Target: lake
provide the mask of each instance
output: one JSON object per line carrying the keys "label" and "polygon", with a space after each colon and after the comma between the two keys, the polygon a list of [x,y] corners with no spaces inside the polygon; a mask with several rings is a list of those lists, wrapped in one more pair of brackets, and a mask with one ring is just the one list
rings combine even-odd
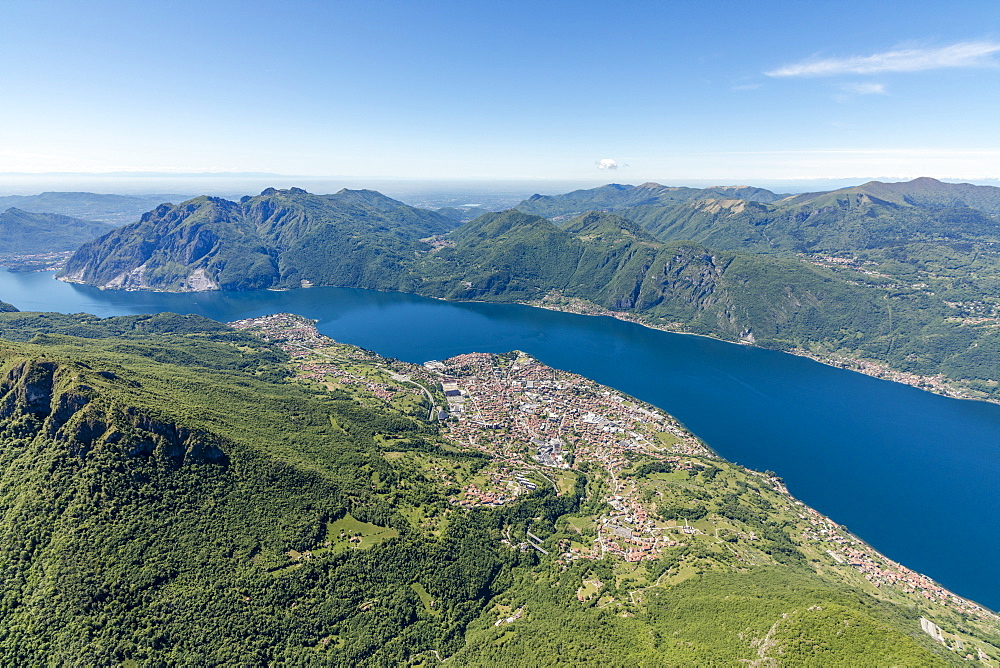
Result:
{"label": "lake", "polygon": [[316,319],[323,334],[393,357],[417,363],[467,352],[504,352],[519,348],[551,366],[576,372],[640,398],[673,414],[722,456],[755,469],[777,471],[796,497],[837,521],[893,559],[930,576],[954,592],[1000,610],[1000,581],[994,567],[1000,560],[1000,405],[951,399],[789,355],[692,336],[666,333],[605,317],[590,317],[513,305],[444,302],[403,294],[332,288],[271,292],[173,294],[105,291],[55,281],[49,273],[16,274],[0,271],[0,298],[24,310],[86,312],[102,316],[169,311],[200,314],[223,322],[285,310]]}

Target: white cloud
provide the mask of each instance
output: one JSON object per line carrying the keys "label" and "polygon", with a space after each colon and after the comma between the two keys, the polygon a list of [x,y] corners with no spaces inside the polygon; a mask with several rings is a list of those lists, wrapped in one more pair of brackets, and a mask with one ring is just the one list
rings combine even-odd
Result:
{"label": "white cloud", "polygon": [[605,158],[598,161],[597,162],[598,169],[605,170],[614,170],[618,169],[620,165],[614,160],[609,158]]}
{"label": "white cloud", "polygon": [[773,77],[811,77],[850,74],[874,74],[886,72],[912,72],[944,68],[997,66],[992,54],[1000,52],[1000,42],[988,41],[969,41],[936,48],[912,48],[891,50],[866,56],[856,56],[804,61],[787,65],[764,74]]}
{"label": "white cloud", "polygon": [[842,90],[846,92],[860,95],[887,94],[884,84],[878,83],[849,83],[842,86]]}

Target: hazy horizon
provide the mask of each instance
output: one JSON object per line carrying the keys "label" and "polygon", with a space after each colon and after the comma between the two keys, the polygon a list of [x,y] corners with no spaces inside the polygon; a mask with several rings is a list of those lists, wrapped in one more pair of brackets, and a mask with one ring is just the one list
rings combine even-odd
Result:
{"label": "hazy horizon", "polygon": [[[256,194],[268,187],[284,188],[298,187],[317,194],[334,193],[343,188],[375,190],[412,205],[430,207],[479,204],[485,206],[504,204],[511,206],[534,194],[552,195],[614,183],[632,185],[653,182],[668,186],[698,188],[741,185],[765,188],[777,193],[793,194],[844,188],[875,180],[890,182],[910,179],[886,176],[842,178],[790,179],[628,179],[456,179],[335,177],[270,174],[213,174],[193,175],[149,174],[63,174],[0,174],[0,196],[20,195],[27,196],[48,192],[86,192],[128,195],[176,195],[191,197],[205,194],[230,198]],[[988,179],[967,180],[942,178],[947,182],[970,182],[979,185],[1000,186],[1000,180]],[[609,177],[626,175],[609,173]]]}

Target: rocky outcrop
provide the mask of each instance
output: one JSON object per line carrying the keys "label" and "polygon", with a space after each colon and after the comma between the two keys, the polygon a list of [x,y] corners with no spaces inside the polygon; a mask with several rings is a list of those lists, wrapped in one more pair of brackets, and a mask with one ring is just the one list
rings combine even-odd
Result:
{"label": "rocky outcrop", "polygon": [[0,380],[0,432],[13,442],[28,442],[38,437],[44,437],[64,446],[75,456],[86,459],[94,452],[103,448],[114,448],[121,454],[132,457],[154,457],[172,467],[199,461],[223,465],[228,463],[221,439],[209,433],[180,425],[170,419],[133,406],[122,406],[112,398],[118,393],[115,385],[132,385],[112,372],[95,372],[80,365],[40,359],[27,359],[12,364]]}
{"label": "rocky outcrop", "polygon": [[69,260],[60,276],[63,280],[97,285],[103,288],[133,290],[172,290],[193,291],[219,289],[218,271],[212,264],[216,256],[232,253],[242,255],[245,251],[239,241],[251,231],[241,218],[240,204],[214,197],[200,197],[177,206],[165,204],[143,215],[139,222],[119,229],[80,248]]}

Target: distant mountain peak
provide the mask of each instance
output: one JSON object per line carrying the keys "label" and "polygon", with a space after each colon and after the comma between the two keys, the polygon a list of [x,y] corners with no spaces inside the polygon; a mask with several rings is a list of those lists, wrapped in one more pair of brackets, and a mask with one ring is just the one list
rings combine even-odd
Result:
{"label": "distant mountain peak", "polygon": [[564,227],[565,231],[575,235],[596,235],[607,240],[614,238],[629,238],[649,243],[659,243],[657,239],[648,233],[635,222],[625,217],[613,213],[593,211],[582,215],[572,220]]}
{"label": "distant mountain peak", "polygon": [[329,199],[346,202],[364,203],[376,205],[381,204],[403,205],[399,201],[385,195],[378,191],[370,189],[352,189],[344,188],[334,194],[325,196]]}
{"label": "distant mountain peak", "polygon": [[295,187],[283,190],[270,187],[262,191],[260,196],[289,195],[305,195],[309,194],[307,190]]}
{"label": "distant mountain peak", "polygon": [[345,187],[336,193],[337,195],[346,194],[358,193],[373,194],[377,194],[382,195],[382,193],[368,188],[354,189],[347,188]]}

